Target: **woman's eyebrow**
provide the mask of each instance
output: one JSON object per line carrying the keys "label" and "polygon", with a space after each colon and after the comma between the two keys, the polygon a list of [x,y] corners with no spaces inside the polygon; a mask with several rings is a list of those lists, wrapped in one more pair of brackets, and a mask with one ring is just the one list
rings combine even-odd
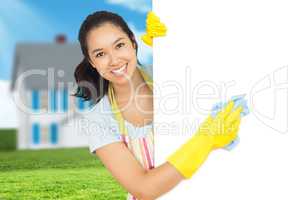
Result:
{"label": "woman's eyebrow", "polygon": [[122,37],[120,38],[118,38],[113,44],[117,43],[118,42],[123,39],[125,38]]}
{"label": "woman's eyebrow", "polygon": [[[103,48],[97,48],[96,50],[95,48],[92,52],[93,55],[96,51],[97,52],[103,50]],[[122,37],[120,38],[119,38],[112,43],[115,44],[121,40],[126,38]]]}
{"label": "woman's eyebrow", "polygon": [[96,48],[98,49],[94,49],[92,52],[93,55],[96,51],[97,52],[103,50],[103,48]]}

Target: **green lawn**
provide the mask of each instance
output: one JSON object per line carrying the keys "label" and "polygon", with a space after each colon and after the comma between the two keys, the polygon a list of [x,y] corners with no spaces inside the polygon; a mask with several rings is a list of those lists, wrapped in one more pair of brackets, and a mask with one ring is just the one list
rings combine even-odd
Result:
{"label": "green lawn", "polygon": [[21,200],[50,199],[61,199],[65,200],[74,199],[96,199],[102,200],[107,199],[111,200],[120,199],[126,199],[127,192],[117,183],[97,158],[89,153],[87,148],[73,148],[71,149],[41,150],[7,151],[8,152],[0,152],[0,200],[23,199]]}

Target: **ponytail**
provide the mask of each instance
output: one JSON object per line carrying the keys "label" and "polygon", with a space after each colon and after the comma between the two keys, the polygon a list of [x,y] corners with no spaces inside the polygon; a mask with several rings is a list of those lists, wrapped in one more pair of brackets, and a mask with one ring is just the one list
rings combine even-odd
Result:
{"label": "ponytail", "polygon": [[101,76],[96,69],[92,67],[88,60],[85,57],[80,64],[76,67],[74,74],[77,85],[76,93],[72,96],[80,97],[84,99],[85,100],[92,100],[94,104],[98,102],[108,91],[108,81]]}

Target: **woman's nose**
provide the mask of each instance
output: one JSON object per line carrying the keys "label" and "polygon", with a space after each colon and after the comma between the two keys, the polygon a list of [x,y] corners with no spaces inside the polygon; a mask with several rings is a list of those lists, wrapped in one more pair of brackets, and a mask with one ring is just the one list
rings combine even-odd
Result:
{"label": "woman's nose", "polygon": [[110,65],[112,65],[113,66],[118,64],[118,56],[116,54],[112,53],[110,55]]}

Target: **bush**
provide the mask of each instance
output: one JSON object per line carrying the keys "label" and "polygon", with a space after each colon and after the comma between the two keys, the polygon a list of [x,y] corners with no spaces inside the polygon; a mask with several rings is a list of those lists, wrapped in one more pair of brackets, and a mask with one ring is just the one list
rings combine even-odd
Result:
{"label": "bush", "polygon": [[0,129],[0,151],[15,150],[16,148],[17,135],[16,137],[17,132],[16,129]]}

